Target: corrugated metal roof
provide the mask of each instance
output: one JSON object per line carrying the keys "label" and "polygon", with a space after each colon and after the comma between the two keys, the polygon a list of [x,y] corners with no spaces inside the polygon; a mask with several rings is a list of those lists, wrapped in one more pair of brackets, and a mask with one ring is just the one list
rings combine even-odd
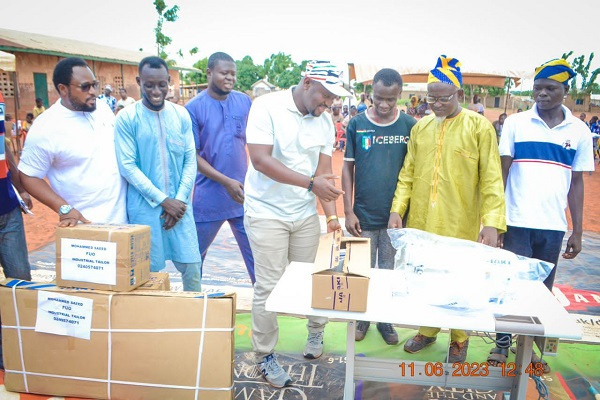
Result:
{"label": "corrugated metal roof", "polygon": [[[124,64],[137,65],[144,57],[154,55],[149,53],[122,49],[81,41],[19,31],[4,29],[0,29],[0,50],[11,51],[18,51],[31,53],[53,55],[65,57],[76,56],[91,60]],[[177,69],[194,70],[193,68],[178,65],[171,68]]]}

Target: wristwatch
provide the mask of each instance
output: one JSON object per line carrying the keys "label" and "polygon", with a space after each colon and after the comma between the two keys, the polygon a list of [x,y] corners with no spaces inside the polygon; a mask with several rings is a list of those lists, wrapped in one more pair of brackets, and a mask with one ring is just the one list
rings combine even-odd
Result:
{"label": "wristwatch", "polygon": [[69,213],[73,208],[73,206],[69,205],[61,205],[59,209],[59,215],[65,215]]}

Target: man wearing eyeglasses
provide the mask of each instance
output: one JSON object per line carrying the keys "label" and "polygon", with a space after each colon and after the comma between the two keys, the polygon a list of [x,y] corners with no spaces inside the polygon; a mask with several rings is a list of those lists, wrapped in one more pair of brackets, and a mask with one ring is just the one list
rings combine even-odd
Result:
{"label": "man wearing eyeglasses", "polygon": [[[498,234],[506,231],[504,194],[500,161],[495,131],[492,125],[487,119],[473,111],[462,109],[458,99],[461,91],[462,77],[458,60],[441,55],[436,66],[429,74],[426,100],[434,113],[423,118],[413,127],[404,164],[399,175],[388,226],[392,228],[403,228],[402,217],[408,213],[406,226],[441,235],[475,241],[496,247]],[[465,361],[468,347],[468,336],[465,331],[452,329],[448,360],[451,363]],[[405,343],[404,350],[410,353],[416,353],[435,342],[439,328],[421,327],[417,335]]]}
{"label": "man wearing eyeglasses", "polygon": [[[96,101],[99,84],[86,62],[79,58],[68,58],[60,61],[54,69],[53,83],[61,98],[36,119],[30,130],[19,166],[21,181],[27,192],[58,213],[60,226],[74,226],[79,222],[113,223],[118,224],[127,223],[125,199],[126,186],[118,171],[114,142],[114,114],[105,103]],[[45,181],[46,176],[50,184]]]}

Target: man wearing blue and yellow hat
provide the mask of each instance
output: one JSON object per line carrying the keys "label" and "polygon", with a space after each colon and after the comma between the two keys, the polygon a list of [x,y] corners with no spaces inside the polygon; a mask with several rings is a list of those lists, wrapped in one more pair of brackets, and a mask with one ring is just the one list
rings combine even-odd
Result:
{"label": "man wearing blue and yellow hat", "polygon": [[[554,59],[536,68],[533,89],[535,104],[531,110],[509,116],[505,121],[499,147],[506,190],[507,232],[499,241],[499,245],[519,255],[535,258],[557,264],[561,250],[564,235],[568,228],[565,212],[568,204],[570,210],[573,231],[567,242],[563,258],[573,260],[581,250],[582,242],[583,197],[584,192],[583,171],[594,171],[594,164],[591,137],[588,127],[562,104],[569,90],[568,81],[576,74],[565,59]],[[491,351],[488,362],[493,365],[505,363],[512,337],[507,334],[497,334],[497,347]],[[553,285],[556,267],[544,282],[550,291]],[[544,363],[545,373],[550,370],[547,364],[534,355],[531,361]]]}
{"label": "man wearing blue and yellow hat", "polygon": [[[408,213],[406,226],[441,235],[480,242],[495,247],[497,243],[497,235],[506,230],[504,195],[500,162],[495,131],[491,123],[483,116],[460,106],[458,97],[462,94],[462,78],[460,61],[441,55],[436,66],[429,74],[426,100],[434,113],[423,118],[413,127],[404,164],[399,175],[388,226],[392,228],[403,228],[402,219]],[[468,346],[468,336],[465,331],[452,329],[448,362],[465,362]],[[421,327],[418,334],[404,345],[405,352],[416,353],[435,342],[439,328]]]}

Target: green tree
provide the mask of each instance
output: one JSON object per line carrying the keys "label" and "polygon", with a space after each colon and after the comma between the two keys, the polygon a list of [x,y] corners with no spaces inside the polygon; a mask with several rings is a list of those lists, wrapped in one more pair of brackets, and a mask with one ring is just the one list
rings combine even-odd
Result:
{"label": "green tree", "polygon": [[[583,95],[591,94],[595,87],[595,81],[600,73],[600,68],[597,68],[591,72],[591,64],[594,57],[594,52],[590,53],[587,63],[585,55],[581,55],[575,58],[570,63],[577,75],[572,80],[570,85],[571,87],[571,98],[577,98]],[[562,58],[568,61],[568,58],[574,53],[571,51],[562,55]],[[581,77],[581,84],[577,87],[578,78]]]}
{"label": "green tree", "polygon": [[281,88],[286,89],[294,85],[297,85],[301,78],[303,72],[306,68],[307,60],[304,60],[300,65],[294,64],[288,68],[276,77],[275,81],[272,83]]}
{"label": "green tree", "polygon": [[262,70],[261,66],[255,65],[253,60],[250,56],[246,56],[241,60],[236,60],[237,76],[237,80],[235,88],[240,91],[246,91],[251,89],[251,85],[262,78]]}
{"label": "green tree", "polygon": [[292,69],[297,66],[293,61],[290,55],[286,54],[282,52],[278,52],[280,53],[270,55],[270,58],[265,59],[263,65],[263,69],[262,76],[266,78],[270,82],[277,85],[277,83],[279,76],[289,69]]}
{"label": "green tree", "polygon": [[208,57],[201,59],[192,65],[193,67],[200,70],[200,72],[191,72],[186,74],[184,78],[186,84],[199,84],[207,82],[206,74],[206,70],[208,61]]}
{"label": "green tree", "polygon": [[498,97],[504,95],[506,92],[505,88],[492,87],[488,87],[487,90],[489,95],[493,97]]}
{"label": "green tree", "polygon": [[175,22],[178,18],[179,5],[175,5],[169,9],[164,0],[154,0],[153,3],[158,14],[157,24],[154,30],[157,49],[157,55],[163,59],[167,60],[168,56],[165,48],[172,43],[172,38],[163,33],[163,26],[164,22]]}

